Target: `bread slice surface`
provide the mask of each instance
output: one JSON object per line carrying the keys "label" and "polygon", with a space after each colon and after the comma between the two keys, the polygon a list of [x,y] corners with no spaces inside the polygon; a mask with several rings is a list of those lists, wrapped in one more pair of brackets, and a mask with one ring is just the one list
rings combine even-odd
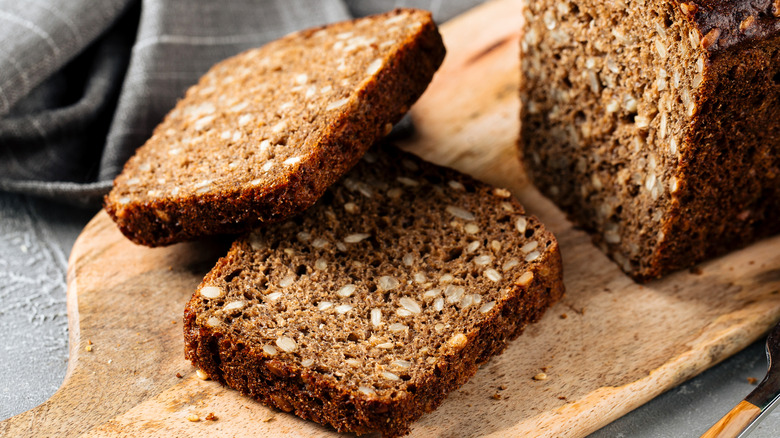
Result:
{"label": "bread slice surface", "polygon": [[185,308],[185,356],[212,378],[270,405],[342,431],[361,433],[380,431],[385,437],[407,433],[412,422],[441,403],[449,392],[463,385],[477,370],[478,365],[499,352],[563,294],[561,259],[556,240],[535,217],[527,216],[507,190],[494,188],[455,171],[436,166],[386,145],[370,150],[360,163],[305,213],[286,222],[259,229],[237,241],[204,280]]}
{"label": "bread slice surface", "polygon": [[243,232],[260,223],[278,222],[313,205],[326,188],[347,172],[377,139],[387,134],[427,86],[446,53],[430,12],[401,8],[388,13],[297,32],[216,64],[193,86],[126,165],[104,202],[106,210],[129,239],[148,246],[166,245],[207,235]]}

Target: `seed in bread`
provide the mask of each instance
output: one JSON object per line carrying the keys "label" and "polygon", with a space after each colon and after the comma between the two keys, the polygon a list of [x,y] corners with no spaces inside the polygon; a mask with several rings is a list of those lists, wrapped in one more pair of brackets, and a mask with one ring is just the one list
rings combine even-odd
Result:
{"label": "seed in bread", "polygon": [[362,433],[378,431],[387,437],[407,433],[412,422],[441,403],[448,393],[461,386],[477,371],[478,366],[500,351],[563,294],[560,256],[556,239],[505,190],[495,189],[452,170],[435,166],[390,147],[375,148],[312,208],[287,222],[262,228],[237,241],[204,280],[185,309],[185,349],[188,360],[211,377],[269,405],[343,431]]}
{"label": "seed in bread", "polygon": [[402,8],[388,13],[294,33],[257,49],[250,50],[215,65],[184,97],[125,166],[105,200],[105,209],[127,237],[140,244],[159,246],[212,234],[242,232],[258,224],[280,221],[311,206],[328,187],[352,167],[373,142],[387,133],[425,89],[446,52],[429,12]]}
{"label": "seed in bread", "polygon": [[523,78],[521,86],[522,118],[521,148],[527,168],[536,185],[580,225],[592,232],[594,241],[635,279],[646,280],[686,267],[780,231],[780,25],[777,0],[596,1],[576,2],[543,0],[528,2],[525,8],[526,25],[521,45]]}

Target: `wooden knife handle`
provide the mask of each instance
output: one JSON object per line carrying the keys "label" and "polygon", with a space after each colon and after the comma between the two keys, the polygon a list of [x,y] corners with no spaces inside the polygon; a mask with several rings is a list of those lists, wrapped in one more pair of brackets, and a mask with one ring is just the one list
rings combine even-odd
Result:
{"label": "wooden knife handle", "polygon": [[758,417],[761,411],[760,408],[744,400],[732,409],[706,432],[700,438],[736,438],[752,421]]}

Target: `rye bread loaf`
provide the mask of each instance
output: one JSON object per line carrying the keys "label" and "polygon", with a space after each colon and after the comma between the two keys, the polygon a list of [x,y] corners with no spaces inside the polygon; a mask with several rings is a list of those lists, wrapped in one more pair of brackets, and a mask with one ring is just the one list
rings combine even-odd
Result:
{"label": "rye bread loaf", "polygon": [[211,68],[166,117],[143,147],[128,161],[105,200],[105,208],[127,238],[144,245],[157,246],[214,234],[243,232],[260,223],[278,222],[311,206],[333,182],[343,175],[378,138],[385,136],[427,86],[446,53],[435,23],[427,11],[400,9],[387,13],[298,32],[223,61]]}
{"label": "rye bread loaf", "polygon": [[527,216],[507,190],[493,188],[452,170],[432,165],[388,146],[372,150],[310,210],[286,222],[262,228],[237,241],[204,280],[185,308],[184,325],[186,358],[206,374],[266,404],[342,431],[361,433],[377,431],[388,437],[407,433],[411,422],[437,407],[449,393],[463,384],[490,358],[562,296],[561,260],[556,240],[535,217]]}
{"label": "rye bread loaf", "polygon": [[521,44],[522,81],[521,150],[531,177],[539,188],[569,214],[571,219],[593,233],[593,240],[636,280],[647,280],[696,263],[780,231],[780,33],[780,3],[775,0],[698,0],[682,3],[676,0],[603,1],[589,0],[575,2],[542,0],[527,3],[525,8],[526,28]]}

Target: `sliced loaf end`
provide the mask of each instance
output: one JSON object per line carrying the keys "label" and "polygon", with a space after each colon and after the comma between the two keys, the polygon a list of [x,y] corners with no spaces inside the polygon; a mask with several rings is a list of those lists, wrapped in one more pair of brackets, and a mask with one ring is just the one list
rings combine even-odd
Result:
{"label": "sliced loaf end", "polygon": [[520,152],[532,182],[576,223],[591,234],[594,243],[634,280],[645,282],[736,249],[780,231],[780,85],[780,6],[777,2],[721,1],[685,2],[658,0],[635,2],[565,2],[542,0],[524,4],[525,28],[520,44],[522,73],[520,84],[521,108]]}

